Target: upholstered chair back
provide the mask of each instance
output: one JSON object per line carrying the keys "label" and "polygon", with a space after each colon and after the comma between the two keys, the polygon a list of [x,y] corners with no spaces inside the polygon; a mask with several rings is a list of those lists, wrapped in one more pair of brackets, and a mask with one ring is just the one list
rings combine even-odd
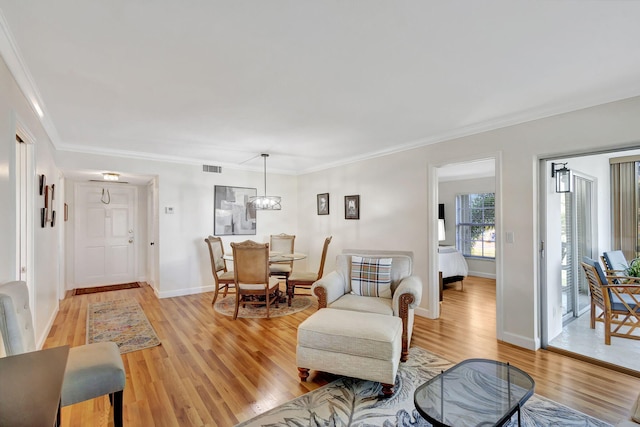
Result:
{"label": "upholstered chair back", "polygon": [[259,243],[248,240],[240,243],[230,243],[233,251],[234,267],[234,271],[236,283],[251,284],[259,284],[269,283],[269,244],[265,243]]}
{"label": "upholstered chair back", "polygon": [[29,306],[29,295],[26,283],[22,281],[14,281],[0,285],[0,332],[4,345],[5,352],[8,356],[20,354],[36,350],[35,339],[31,312]]}
{"label": "upholstered chair back", "polygon": [[386,251],[368,250],[346,249],[336,257],[336,271],[343,277],[345,285],[345,293],[351,292],[351,257],[354,255],[373,258],[392,258],[391,273],[391,289],[392,294],[402,279],[412,275],[412,265],[413,253],[405,251]]}
{"label": "upholstered chair back", "polygon": [[221,238],[220,237],[216,237],[209,235],[205,240],[208,244],[211,262],[212,268],[215,277],[217,272],[226,271],[226,265],[223,257],[224,255],[224,250]]}

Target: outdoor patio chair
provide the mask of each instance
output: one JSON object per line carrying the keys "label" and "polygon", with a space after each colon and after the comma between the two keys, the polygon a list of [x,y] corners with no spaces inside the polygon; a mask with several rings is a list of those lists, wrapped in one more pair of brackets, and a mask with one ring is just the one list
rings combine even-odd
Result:
{"label": "outdoor patio chair", "polygon": [[[584,256],[582,266],[589,284],[591,296],[591,310],[590,327],[594,330],[596,321],[604,322],[605,344],[610,345],[612,336],[617,337],[635,339],[640,339],[640,335],[633,334],[640,325],[640,297],[638,293],[640,286],[637,282],[637,278],[624,277],[613,275],[607,276],[598,261]],[[622,280],[627,283],[615,283],[614,280]]]}

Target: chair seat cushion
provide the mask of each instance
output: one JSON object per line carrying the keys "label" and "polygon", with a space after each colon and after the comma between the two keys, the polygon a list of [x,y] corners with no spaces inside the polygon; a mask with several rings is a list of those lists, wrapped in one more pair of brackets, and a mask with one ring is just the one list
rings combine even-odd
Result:
{"label": "chair seat cushion", "polygon": [[118,346],[113,342],[102,342],[70,348],[62,390],[61,405],[65,406],[119,391],[124,390],[126,374]]}
{"label": "chair seat cushion", "polygon": [[[265,289],[265,284],[261,283],[259,284],[255,284],[239,283],[239,286],[241,290],[260,290]],[[279,282],[279,279],[275,277],[270,277],[269,280],[269,289],[271,289],[278,286]]]}
{"label": "chair seat cushion", "polygon": [[622,311],[627,312],[628,308],[624,305],[622,301],[624,301],[632,310],[636,310],[636,303],[633,298],[640,300],[640,295],[634,295],[634,296],[627,294],[622,294],[619,296],[613,293],[610,294],[611,309],[614,311]]}
{"label": "chair seat cushion", "polygon": [[234,282],[235,278],[234,277],[234,272],[232,271],[228,271],[226,272],[222,272],[224,273],[218,275],[218,280],[220,281],[229,282]]}
{"label": "chair seat cushion", "polygon": [[371,313],[364,313],[326,308],[316,312],[298,326],[297,346],[330,352],[383,360],[391,360],[399,357],[399,344],[402,333],[402,321],[397,317],[389,317]]}
{"label": "chair seat cushion", "polygon": [[269,268],[271,273],[290,273],[292,270],[291,266],[287,264],[271,264]]}
{"label": "chair seat cushion", "polygon": [[353,294],[346,294],[329,305],[328,307],[333,309],[348,310],[360,312],[381,314],[391,316],[393,315],[392,299],[387,298],[365,297]]}
{"label": "chair seat cushion", "polygon": [[316,281],[318,276],[317,272],[309,272],[305,271],[299,272],[297,271],[293,271],[289,277],[288,280],[290,283],[295,281],[314,282]]}

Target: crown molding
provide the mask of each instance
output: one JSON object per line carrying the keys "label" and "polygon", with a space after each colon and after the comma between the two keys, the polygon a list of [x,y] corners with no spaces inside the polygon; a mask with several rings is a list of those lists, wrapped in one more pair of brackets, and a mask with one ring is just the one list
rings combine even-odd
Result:
{"label": "crown molding", "polygon": [[47,111],[38,89],[20,53],[17,45],[14,39],[7,21],[1,9],[0,10],[0,55],[4,60],[9,70],[26,99],[34,114],[40,121],[52,144],[57,148],[60,144],[60,139],[57,131]]}

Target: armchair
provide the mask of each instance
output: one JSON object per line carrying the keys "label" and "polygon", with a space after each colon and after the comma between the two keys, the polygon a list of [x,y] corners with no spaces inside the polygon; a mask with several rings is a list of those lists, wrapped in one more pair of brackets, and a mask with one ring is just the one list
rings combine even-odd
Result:
{"label": "armchair", "polygon": [[[422,282],[420,278],[412,275],[412,266],[413,252],[373,250],[344,250],[336,259],[336,269],[315,282],[312,287],[312,293],[318,297],[318,309],[329,307],[335,309],[374,313],[398,317],[402,320],[402,348],[401,361],[407,361],[413,327],[414,313],[414,308],[418,306],[421,300],[422,290]],[[377,259],[391,258],[390,284],[391,297],[360,296],[351,291],[352,256],[359,256]]]}

